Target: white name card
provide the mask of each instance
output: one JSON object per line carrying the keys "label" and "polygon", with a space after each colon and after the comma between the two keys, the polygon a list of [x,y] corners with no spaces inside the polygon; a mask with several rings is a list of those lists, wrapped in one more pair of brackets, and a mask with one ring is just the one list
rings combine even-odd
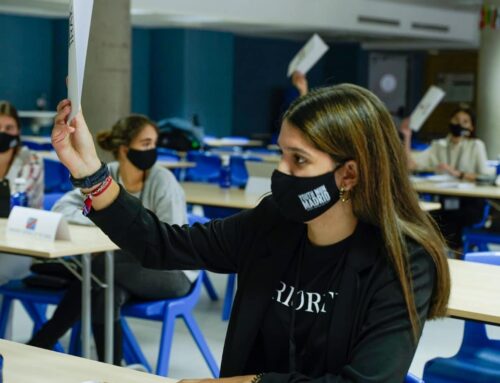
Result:
{"label": "white name card", "polygon": [[7,226],[7,235],[28,236],[43,240],[52,241],[57,239],[64,240],[70,240],[69,226],[63,216],[59,213],[23,207],[15,206],[12,210],[9,216]]}
{"label": "white name card", "polygon": [[413,131],[418,132],[432,112],[440,102],[445,95],[445,92],[440,88],[435,86],[431,86],[426,93],[410,116],[410,127]]}
{"label": "white name card", "polygon": [[305,75],[329,49],[328,45],[324,42],[318,34],[314,34],[295,56],[290,63],[288,69],[288,77],[292,76],[295,71],[297,71]]}

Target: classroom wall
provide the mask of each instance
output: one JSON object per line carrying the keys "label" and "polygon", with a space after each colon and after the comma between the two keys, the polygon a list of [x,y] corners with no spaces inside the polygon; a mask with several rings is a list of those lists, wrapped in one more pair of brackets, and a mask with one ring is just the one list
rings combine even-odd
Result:
{"label": "classroom wall", "polygon": [[[278,130],[280,117],[283,110],[283,95],[291,86],[286,74],[288,63],[304,43],[289,40],[238,36],[230,33],[196,30],[161,28],[132,28],[132,86],[131,109],[133,113],[145,114],[156,120],[171,117],[179,117],[190,119],[196,113],[207,134],[218,136],[269,133]],[[0,34],[0,45],[5,53],[0,59],[0,99],[10,99],[20,109],[34,109],[36,98],[45,92],[49,109],[54,109],[58,101],[67,96],[64,78],[67,74],[67,20],[5,15],[0,15],[0,23],[7,33]],[[310,87],[346,82],[367,85],[367,53],[356,43],[334,43],[327,54],[308,75]]]}
{"label": "classroom wall", "polygon": [[53,20],[34,17],[25,17],[5,15],[0,14],[0,45],[1,49],[0,62],[0,99],[10,100],[19,109],[36,109],[36,98],[45,93],[51,107],[53,107],[53,71],[54,61]]}

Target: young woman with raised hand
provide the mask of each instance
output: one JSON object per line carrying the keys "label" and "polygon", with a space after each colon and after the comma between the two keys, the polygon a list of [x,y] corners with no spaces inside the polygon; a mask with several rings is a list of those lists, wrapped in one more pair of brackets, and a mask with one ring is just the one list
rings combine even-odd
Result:
{"label": "young woman with raised hand", "polygon": [[227,383],[320,381],[325,382],[403,382],[414,354],[426,319],[445,316],[450,287],[449,274],[443,239],[428,215],[420,209],[416,192],[411,187],[403,149],[390,116],[383,104],[370,92],[357,86],[345,84],[313,91],[297,100],[285,114],[279,140],[283,152],[282,159],[272,178],[272,195],[263,199],[257,207],[225,219],[191,227],[165,224],[128,194],[115,182],[103,187],[104,178],[91,135],[81,113],[71,122],[66,121],[71,108],[68,100],[59,103],[52,139],[56,152],[86,194],[105,189],[94,200],[89,217],[118,245],[136,256],[145,267],[173,269],[205,269],[225,273],[238,273],[238,285],[222,357],[221,376]]}

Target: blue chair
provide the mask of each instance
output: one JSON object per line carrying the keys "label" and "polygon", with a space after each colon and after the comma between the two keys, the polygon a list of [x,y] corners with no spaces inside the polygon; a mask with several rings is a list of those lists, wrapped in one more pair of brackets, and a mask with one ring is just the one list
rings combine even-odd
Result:
{"label": "blue chair", "polygon": [[[27,286],[20,280],[12,280],[5,284],[0,286],[0,293],[3,297],[2,304],[0,310],[0,338],[4,338],[14,301],[18,299],[34,323],[33,334],[39,330],[47,320],[46,313],[46,309],[48,305],[58,305],[66,291],[62,289],[60,290],[36,288]],[[81,325],[78,322],[73,328],[71,335],[68,352],[73,355],[80,355],[79,329]],[[65,352],[61,345],[58,341],[54,347],[54,351]]]}
{"label": "blue chair", "polygon": [[196,166],[192,168],[188,168],[186,171],[186,175],[185,180],[188,181],[198,182],[217,183],[219,179],[221,164],[221,160],[219,156],[210,154],[205,152],[197,152],[191,151],[186,155],[186,160],[190,162],[195,162]]}
{"label": "blue chair", "polygon": [[421,379],[410,373],[409,372],[405,378],[404,383],[425,383],[424,380]]}
{"label": "blue chair", "polygon": [[73,187],[70,181],[68,169],[58,161],[52,159],[44,158],[44,179],[45,191],[46,193],[59,192],[66,192],[73,189]]}
{"label": "blue chair", "polygon": [[491,231],[487,229],[485,229],[485,225],[490,216],[491,206],[487,201],[484,208],[482,220],[478,223],[469,228],[465,228],[462,233],[463,247],[465,253],[472,251],[477,248],[478,251],[488,251],[489,249],[488,244],[500,244],[500,233]]}
{"label": "blue chair", "polygon": [[249,177],[247,169],[245,163],[247,161],[254,161],[258,162],[262,161],[261,158],[257,157],[234,155],[233,154],[230,158],[231,182],[232,186],[235,186],[241,188],[245,187]]}
{"label": "blue chair", "polygon": [[156,374],[162,376],[168,376],[171,347],[174,331],[175,320],[179,317],[183,319],[197,345],[213,376],[218,378],[219,374],[219,368],[195,320],[192,312],[199,299],[203,278],[204,271],[200,271],[200,274],[190,293],[183,297],[179,298],[155,301],[132,303],[126,304],[122,309],[122,317],[121,321],[123,330],[124,348],[124,358],[128,364],[135,363],[140,363],[150,372],[152,371],[151,367],[147,361],[124,317],[132,317],[159,321],[163,322],[162,327],[160,345],[157,363]]}
{"label": "blue chair", "polygon": [[43,208],[45,210],[50,211],[53,206],[65,193],[45,193],[44,195]]}
{"label": "blue chair", "polygon": [[[429,361],[425,364],[423,379],[429,383],[442,383],[446,382],[463,383],[500,382],[500,341],[488,339],[485,324],[471,321],[465,321],[463,340],[459,350],[456,355],[450,358],[436,358]],[[483,252],[481,253],[470,253],[465,255],[465,261],[491,264],[500,266],[500,252]]]}

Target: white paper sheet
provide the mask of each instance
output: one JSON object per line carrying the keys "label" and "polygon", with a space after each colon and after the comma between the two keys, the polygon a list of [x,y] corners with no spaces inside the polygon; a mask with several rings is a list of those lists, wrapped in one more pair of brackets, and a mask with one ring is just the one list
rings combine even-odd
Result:
{"label": "white paper sheet", "polygon": [[9,216],[7,226],[7,235],[34,237],[41,240],[54,241],[55,239],[70,240],[69,226],[61,213],[53,212],[30,208],[15,206],[12,210]]}
{"label": "white paper sheet", "polygon": [[68,98],[71,100],[72,108],[68,121],[71,121],[81,109],[81,99],[84,76],[87,50],[91,21],[93,5],[93,0],[71,0],[70,6],[69,23],[69,36],[68,59]]}
{"label": "white paper sheet", "polygon": [[318,34],[314,34],[295,56],[290,63],[288,67],[288,77],[292,76],[295,71],[305,74],[310,70],[329,49],[329,48],[321,38]]}
{"label": "white paper sheet", "polygon": [[435,86],[431,86],[426,93],[410,116],[410,127],[413,131],[418,132],[427,119],[435,108],[444,97],[445,93],[441,88]]}

